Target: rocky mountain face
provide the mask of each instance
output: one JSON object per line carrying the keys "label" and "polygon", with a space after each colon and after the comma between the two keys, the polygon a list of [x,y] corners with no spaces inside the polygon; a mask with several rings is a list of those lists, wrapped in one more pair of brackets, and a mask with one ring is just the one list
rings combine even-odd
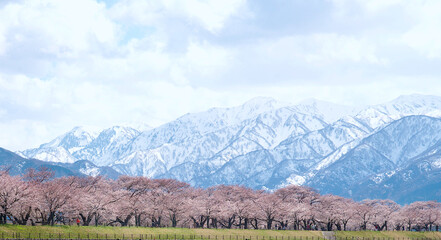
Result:
{"label": "rocky mountain face", "polygon": [[[218,184],[238,184],[260,189],[275,189],[290,184],[309,185],[324,193],[332,193],[356,199],[369,198],[390,198],[402,202],[423,198],[441,200],[439,179],[441,166],[440,158],[441,142],[441,97],[412,95],[401,97],[391,102],[357,109],[314,100],[308,100],[297,105],[284,104],[268,98],[256,98],[240,106],[231,108],[214,108],[204,112],[185,115],[159,127],[148,130],[142,130],[121,126],[112,127],[96,134],[79,127],[37,148],[18,152],[21,156],[59,164],[77,164],[79,160],[86,160],[92,168],[105,168],[115,175],[122,174],[160,178],[166,177],[188,182],[196,186],[206,187]],[[97,173],[83,163],[83,174],[90,175]],[[432,195],[421,194],[424,188],[431,189]]]}

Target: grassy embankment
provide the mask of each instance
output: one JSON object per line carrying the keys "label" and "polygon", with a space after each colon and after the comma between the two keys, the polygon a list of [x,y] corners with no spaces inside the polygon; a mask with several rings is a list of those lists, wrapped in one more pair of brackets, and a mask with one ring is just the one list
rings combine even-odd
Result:
{"label": "grassy embankment", "polygon": [[[268,240],[272,239],[283,240],[316,240],[323,239],[322,231],[285,231],[263,230],[218,229],[195,229],[173,228],[114,227],[54,226],[28,226],[6,225],[0,225],[0,238],[52,238],[89,239],[124,239],[176,239],[194,239],[227,240],[242,240],[246,239],[257,240]],[[404,240],[408,238],[421,239],[426,238],[437,239],[441,239],[441,232],[434,233],[398,232],[375,232],[371,231],[359,232],[351,232],[335,232],[335,237],[343,239],[370,239],[374,238],[380,240],[391,238],[400,239]]]}

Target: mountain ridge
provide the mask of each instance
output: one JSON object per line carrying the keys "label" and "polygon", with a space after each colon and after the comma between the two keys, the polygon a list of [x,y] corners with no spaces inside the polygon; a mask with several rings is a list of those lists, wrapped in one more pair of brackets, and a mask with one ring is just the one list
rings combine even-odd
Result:
{"label": "mountain ridge", "polygon": [[[360,109],[337,105],[317,100],[308,100],[295,105],[280,103],[270,98],[255,98],[237,107],[225,108],[212,108],[204,112],[183,115],[175,120],[150,130],[142,131],[127,127],[114,127],[103,130],[97,135],[75,129],[38,148],[23,151],[19,153],[29,158],[39,157],[46,161],[72,163],[78,160],[88,160],[95,165],[110,168],[121,174],[153,177],[169,177],[188,182],[196,186],[206,187],[218,184],[243,184],[253,188],[274,189],[291,184],[308,184],[324,192],[319,182],[327,183],[321,173],[335,164],[347,161],[352,164],[364,164],[355,158],[369,160],[379,159],[378,171],[368,171],[372,175],[393,171],[397,166],[388,162],[403,158],[407,159],[407,155],[398,155],[390,156],[370,146],[356,147],[376,135],[379,142],[383,130],[392,124],[396,125],[410,119],[420,119],[412,127],[422,129],[429,127],[432,122],[426,119],[440,117],[441,97],[418,95],[400,97],[384,104],[369,106]],[[390,141],[399,143],[399,135],[406,132],[406,128],[402,128],[390,133]],[[432,146],[421,145],[419,149],[408,149],[419,153]],[[352,195],[347,190],[335,189],[336,193]],[[351,186],[354,184],[345,182],[339,186]],[[410,141],[409,146],[418,145]],[[361,169],[352,168],[355,173]],[[353,194],[357,189],[350,189]],[[430,131],[426,135],[433,135]],[[356,154],[351,157],[347,154]],[[386,143],[380,142],[378,146]]]}

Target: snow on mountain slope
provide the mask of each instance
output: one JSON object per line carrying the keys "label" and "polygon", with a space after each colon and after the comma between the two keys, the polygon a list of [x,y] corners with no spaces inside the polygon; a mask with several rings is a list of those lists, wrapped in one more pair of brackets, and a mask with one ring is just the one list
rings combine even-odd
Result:
{"label": "snow on mountain slope", "polygon": [[306,184],[316,188],[325,193],[329,193],[338,194],[343,196],[358,197],[352,194],[360,188],[357,184],[373,177],[395,170],[405,168],[411,164],[414,158],[431,148],[441,140],[441,119],[438,119],[425,116],[409,116],[395,121],[360,141],[360,143],[336,160],[331,163],[328,167],[320,169]]}
{"label": "snow on mountain slope", "polygon": [[70,131],[56,138],[50,142],[45,144],[42,144],[39,148],[22,151],[21,155],[29,158],[33,158],[45,161],[51,162],[72,163],[76,161],[77,159],[71,155],[73,153],[83,148],[90,143],[96,137],[96,133],[90,131],[86,131],[83,127],[75,127]]}
{"label": "snow on mountain slope", "polygon": [[436,143],[441,137],[441,120],[425,116],[409,116],[396,121],[363,140],[363,142],[367,144],[398,166],[407,165],[407,161],[420,154]]}
{"label": "snow on mountain slope", "polygon": [[408,165],[404,167],[395,169],[392,171],[375,175],[353,187],[354,189],[354,194],[359,199],[370,197],[371,198],[386,198],[393,199],[398,202],[403,204],[416,201],[439,200],[441,193],[441,141],[438,141],[435,145],[428,149],[423,153],[412,159]]}
{"label": "snow on mountain slope", "polygon": [[[280,141],[291,135],[295,135],[304,134],[313,130],[320,129],[328,124],[316,116],[311,116],[296,112],[288,107],[277,108],[269,110],[254,116],[241,122],[233,121],[225,121],[230,125],[218,124],[214,125],[211,132],[206,128],[202,131],[191,132],[184,134],[185,138],[174,135],[177,133],[176,126],[179,126],[179,135],[185,130],[189,128],[183,128],[182,125],[186,126],[191,126],[200,121],[186,122],[182,124],[182,121],[167,124],[168,128],[163,127],[149,132],[145,132],[135,139],[133,143],[129,148],[127,152],[127,156],[117,162],[118,166],[122,164],[129,165],[137,165],[138,167],[133,167],[125,166],[124,171],[134,170],[128,174],[136,175],[142,172],[150,174],[154,170],[149,168],[156,168],[158,164],[142,164],[143,170],[140,169],[138,163],[148,158],[152,161],[157,161],[161,158],[161,165],[168,169],[186,162],[192,162],[203,166],[211,172],[215,171],[234,158],[258,150],[269,149],[279,144]],[[159,135],[159,142],[168,142],[157,147]],[[239,109],[247,109],[248,102]],[[187,115],[186,118],[199,119],[194,116]],[[268,104],[264,104],[264,106],[272,106],[272,99]],[[232,114],[222,111],[224,116],[228,116]],[[261,109],[257,107],[253,105],[252,109]],[[233,112],[237,112],[237,108],[232,108]],[[163,136],[169,136],[167,141]],[[165,174],[161,170],[158,174]],[[155,144],[145,144],[146,142]],[[223,126],[222,128],[218,129],[219,126]]]}
{"label": "snow on mountain slope", "polygon": [[[49,161],[73,163],[78,160],[88,160],[98,166],[108,166],[122,174],[174,178],[204,187],[216,184],[242,184],[256,188],[273,189],[290,184],[307,184],[330,192],[354,196],[361,193],[356,191],[354,182],[370,181],[375,178],[374,184],[379,183],[393,172],[398,172],[408,166],[410,162],[433,145],[440,137],[440,129],[435,118],[412,115],[441,116],[441,97],[412,95],[401,97],[385,104],[366,107],[357,112],[357,108],[341,106],[317,100],[309,100],[296,105],[288,105],[269,98],[255,98],[237,107],[225,108],[213,108],[207,111],[185,115],[156,128],[139,131],[129,127],[113,127],[102,131],[98,134],[89,133],[80,129],[75,129],[38,148],[20,152],[24,156],[37,158]],[[84,163],[84,172],[94,174],[97,170]],[[430,166],[435,166],[439,162],[435,162]]]}
{"label": "snow on mountain slope", "polygon": [[[225,165],[218,170],[210,171],[206,177],[209,180],[201,181],[194,181],[199,185],[203,186],[228,183],[236,181],[237,184],[253,183],[253,187],[259,186],[272,189],[284,182],[289,178],[305,179],[305,172],[324,157],[332,152],[341,145],[347,142],[367,134],[372,130],[351,119],[341,120],[331,125],[327,125],[317,118],[302,118],[297,116],[304,114],[296,113],[284,118],[284,121],[271,121],[279,124],[273,125],[271,129],[277,129],[277,126],[289,126],[296,127],[288,130],[292,133],[284,136],[290,136],[273,149],[259,145],[260,147],[249,149],[248,153],[234,154],[227,155],[225,152],[232,152],[238,149],[239,146],[248,146],[242,141],[234,141],[233,144],[218,154],[212,159],[208,159],[207,162],[224,157],[231,161],[225,161]],[[256,167],[245,167],[248,159],[252,159],[255,163]],[[183,176],[177,169],[173,169],[174,176]],[[316,127],[312,120],[315,120],[319,123],[324,123],[320,127]],[[234,170],[235,174],[231,175],[227,177],[223,175]],[[245,139],[246,134],[241,133],[239,140]],[[190,180],[200,178],[196,176],[192,178],[185,177],[184,179]],[[253,129],[253,124],[247,123],[249,129]],[[271,139],[272,135],[263,135],[267,139]],[[269,176],[263,179],[262,174]],[[267,161],[269,157],[274,161]],[[258,181],[254,176],[259,176]],[[273,112],[271,116],[276,116]],[[257,125],[260,121],[256,121]],[[344,137],[345,141],[341,141]]]}
{"label": "snow on mountain slope", "polygon": [[406,116],[417,115],[423,115],[435,117],[441,117],[441,97],[433,96],[419,95],[416,94],[412,95],[401,96],[394,100],[390,102],[383,104],[368,107],[364,109],[354,117],[363,123],[372,128],[377,128],[383,126],[388,123]]}
{"label": "snow on mountain slope", "polygon": [[198,113],[187,114],[171,122],[165,124],[149,131],[144,131],[135,139],[131,146],[131,151],[135,151],[141,149],[153,149],[167,143],[179,142],[184,140],[191,136],[195,137],[204,135],[226,127],[236,125],[248,119],[256,117],[258,114],[276,109],[282,104],[271,98],[255,98],[238,107],[226,108],[213,108],[207,111]]}
{"label": "snow on mountain slope", "polygon": [[42,144],[39,148],[22,151],[20,154],[28,158],[33,158],[49,162],[72,163],[78,160],[83,160],[87,159],[100,166],[107,165],[114,162],[118,158],[120,153],[126,144],[139,134],[137,130],[126,127],[113,127],[102,131],[98,134],[94,132],[88,131],[81,127],[76,127],[67,133],[60,136],[48,143]]}
{"label": "snow on mountain slope", "polygon": [[306,114],[320,116],[323,121],[331,123],[336,121],[343,117],[348,116],[353,116],[357,114],[362,108],[360,107],[356,107],[341,105],[319,100],[315,99],[307,99],[292,107],[296,111]]}
{"label": "snow on mountain slope", "polygon": [[206,176],[208,178],[204,181],[200,181],[200,179],[192,179],[196,185],[205,187],[220,184],[235,184],[244,185],[255,188],[262,188],[265,180],[272,176],[272,168],[276,166],[277,163],[266,149],[262,151],[254,151],[241,156],[239,156],[231,160],[214,173]]}
{"label": "snow on mountain slope", "polygon": [[[308,158],[322,158],[334,151],[344,144],[363,137],[372,132],[372,129],[367,128],[351,117],[345,117],[321,129],[297,136],[292,136],[286,139],[282,142],[275,149],[279,156],[278,158],[285,159]],[[303,154],[307,153],[307,155]]]}
{"label": "snow on mountain slope", "polygon": [[116,126],[104,130],[92,141],[88,145],[72,154],[76,159],[86,159],[91,161],[95,164],[99,166],[107,166],[115,162],[125,150],[127,146],[132,140],[135,137],[141,133],[135,129],[128,127],[124,127]]}

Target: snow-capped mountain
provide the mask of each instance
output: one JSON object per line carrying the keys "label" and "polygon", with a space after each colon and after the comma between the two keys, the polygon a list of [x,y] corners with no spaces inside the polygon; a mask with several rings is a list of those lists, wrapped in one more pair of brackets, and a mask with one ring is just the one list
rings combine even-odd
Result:
{"label": "snow-capped mountain", "polygon": [[31,168],[38,170],[42,168],[48,168],[54,172],[54,177],[73,176],[103,176],[114,179],[118,178],[121,175],[110,167],[101,167],[97,166],[90,162],[86,160],[78,161],[74,163],[70,163],[48,162],[35,159],[28,159],[24,158],[17,154],[2,148],[0,148],[0,170],[6,170],[12,175],[21,175],[27,172]]}
{"label": "snow-capped mountain", "polygon": [[[310,185],[324,192],[335,193],[356,198],[364,196],[358,189],[363,182],[369,183],[372,190],[381,185],[395,173],[402,171],[420,159],[435,158],[428,151],[441,139],[440,134],[441,98],[433,96],[410,95],[401,97],[384,104],[359,108],[348,107],[315,100],[308,100],[296,105],[282,103],[270,98],[255,98],[237,107],[225,108],[213,108],[204,112],[188,114],[156,128],[135,129],[127,126],[112,127],[96,133],[77,128],[37,148],[19,152],[23,156],[51,162],[73,163],[79,160],[87,160],[96,166],[109,167],[122,174],[174,178],[199,186],[205,187],[217,184],[240,184],[255,188],[274,189],[289,184]],[[87,165],[83,173],[92,174],[94,170],[87,170]],[[432,168],[438,165],[437,161],[433,160]]]}
{"label": "snow-capped mountain", "polygon": [[392,122],[393,120],[397,120],[405,116],[418,115],[423,115],[435,117],[441,117],[441,98],[436,96],[414,95],[409,95],[405,96],[402,96],[388,103],[369,107],[365,108],[354,117],[359,120],[366,125],[372,128],[377,128],[383,126],[388,123]]}
{"label": "snow-capped mountain", "polygon": [[77,159],[85,159],[89,160],[98,165],[103,166],[107,166],[115,162],[115,160],[119,159],[121,155],[126,149],[126,147],[132,140],[134,138],[140,134],[138,130],[128,127],[115,126],[104,130],[95,138],[88,144],[82,148],[72,153],[73,156]]}
{"label": "snow-capped mountain", "polygon": [[441,119],[438,119],[425,116],[408,116],[395,121],[385,127],[362,140],[349,151],[327,167],[322,169],[311,178],[306,184],[316,188],[325,193],[333,193],[345,196],[352,196],[352,192],[357,191],[360,182],[368,180],[381,182],[383,177],[393,174],[392,172],[407,168],[414,158],[431,148],[441,140]]}
{"label": "snow-capped mountain", "polygon": [[20,155],[30,158],[33,158],[45,161],[51,162],[72,163],[79,160],[72,155],[73,153],[83,148],[90,143],[91,143],[96,136],[96,133],[86,130],[82,127],[75,127],[70,131],[56,138],[48,143],[42,144],[39,148],[26,150],[20,153]]}
{"label": "snow-capped mountain", "polygon": [[96,132],[88,131],[81,127],[76,127],[67,133],[60,136],[48,143],[42,144],[39,148],[26,150],[18,153],[20,155],[29,158],[34,158],[50,162],[69,163],[73,163],[79,160],[89,160],[100,166],[106,166],[114,161],[119,157],[118,153],[123,151],[124,146],[128,144],[135,136],[139,135],[139,131],[129,127],[114,126],[97,133]]}

